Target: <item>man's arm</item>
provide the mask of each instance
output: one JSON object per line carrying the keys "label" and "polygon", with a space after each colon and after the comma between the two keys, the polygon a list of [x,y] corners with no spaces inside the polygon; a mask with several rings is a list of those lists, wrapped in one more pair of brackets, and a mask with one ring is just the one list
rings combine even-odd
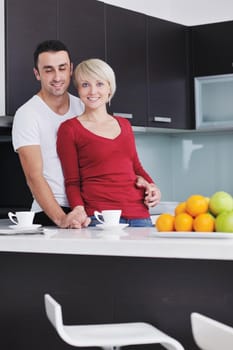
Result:
{"label": "man's arm", "polygon": [[21,163],[27,182],[32,194],[39,204],[40,206],[47,215],[57,226],[65,228],[66,227],[79,228],[83,226],[88,226],[89,221],[85,213],[81,208],[76,208],[68,214],[66,215],[56,200],[50,187],[43,175],[43,163],[42,159],[40,146],[36,145],[31,145],[29,146],[24,146],[19,148],[18,152]]}

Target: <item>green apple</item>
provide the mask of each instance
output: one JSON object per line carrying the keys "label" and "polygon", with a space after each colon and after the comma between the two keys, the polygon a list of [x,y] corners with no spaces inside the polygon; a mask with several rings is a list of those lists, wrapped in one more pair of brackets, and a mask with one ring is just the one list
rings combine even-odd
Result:
{"label": "green apple", "polygon": [[217,217],[215,221],[215,228],[216,232],[233,232],[233,210],[231,211],[227,211],[223,212],[217,216]]}
{"label": "green apple", "polygon": [[209,209],[212,214],[216,216],[221,213],[225,211],[229,211],[233,210],[233,198],[229,193],[222,191],[220,191],[215,193],[210,197],[209,204]]}

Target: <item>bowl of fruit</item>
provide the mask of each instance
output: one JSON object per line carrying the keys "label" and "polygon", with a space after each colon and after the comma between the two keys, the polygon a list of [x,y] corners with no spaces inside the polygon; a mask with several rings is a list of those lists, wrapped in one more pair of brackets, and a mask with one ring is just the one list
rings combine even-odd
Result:
{"label": "bowl of fruit", "polygon": [[162,232],[218,232],[233,233],[233,198],[230,193],[223,191],[218,191],[209,197],[199,194],[193,194],[184,201],[178,203],[175,207],[173,213],[169,212],[163,212],[156,218],[155,225],[157,231]]}

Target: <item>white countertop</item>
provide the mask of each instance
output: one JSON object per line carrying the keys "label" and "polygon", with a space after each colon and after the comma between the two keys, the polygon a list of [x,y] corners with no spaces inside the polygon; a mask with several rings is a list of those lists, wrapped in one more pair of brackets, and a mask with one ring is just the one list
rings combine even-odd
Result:
{"label": "white countertop", "polygon": [[[125,235],[121,237],[109,236],[107,232],[96,228],[76,229],[59,229],[55,227],[45,229],[45,234],[19,235],[0,235],[0,252],[7,252],[45,253],[58,254],[96,255],[109,256],[147,257],[162,258],[176,258],[199,259],[233,260],[233,239],[227,238],[162,238],[154,237],[156,230],[153,228],[127,228],[121,231]],[[6,228],[9,224],[8,220],[0,220],[0,228]],[[100,237],[104,232],[104,237]]]}

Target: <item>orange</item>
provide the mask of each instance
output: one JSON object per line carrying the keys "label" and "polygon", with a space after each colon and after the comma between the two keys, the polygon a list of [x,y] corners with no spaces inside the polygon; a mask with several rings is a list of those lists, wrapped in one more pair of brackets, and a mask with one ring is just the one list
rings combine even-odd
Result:
{"label": "orange", "polygon": [[186,211],[186,202],[181,202],[176,206],[175,211],[175,215],[179,215],[177,214],[182,213]]}
{"label": "orange", "polygon": [[187,199],[186,204],[186,212],[192,216],[195,217],[200,214],[205,213],[208,211],[208,202],[207,198],[201,195],[192,195]]}
{"label": "orange", "polygon": [[176,231],[192,231],[193,227],[193,217],[187,213],[181,213],[176,216],[175,217],[174,226]]}
{"label": "orange", "polygon": [[199,215],[194,219],[193,223],[193,227],[196,232],[213,232],[215,229],[215,220],[213,216],[211,214],[207,213],[204,213]]}
{"label": "orange", "polygon": [[167,232],[170,231],[174,231],[174,219],[175,219],[173,215],[166,213],[162,213],[158,218],[155,224],[156,227],[158,231],[163,231]]}

